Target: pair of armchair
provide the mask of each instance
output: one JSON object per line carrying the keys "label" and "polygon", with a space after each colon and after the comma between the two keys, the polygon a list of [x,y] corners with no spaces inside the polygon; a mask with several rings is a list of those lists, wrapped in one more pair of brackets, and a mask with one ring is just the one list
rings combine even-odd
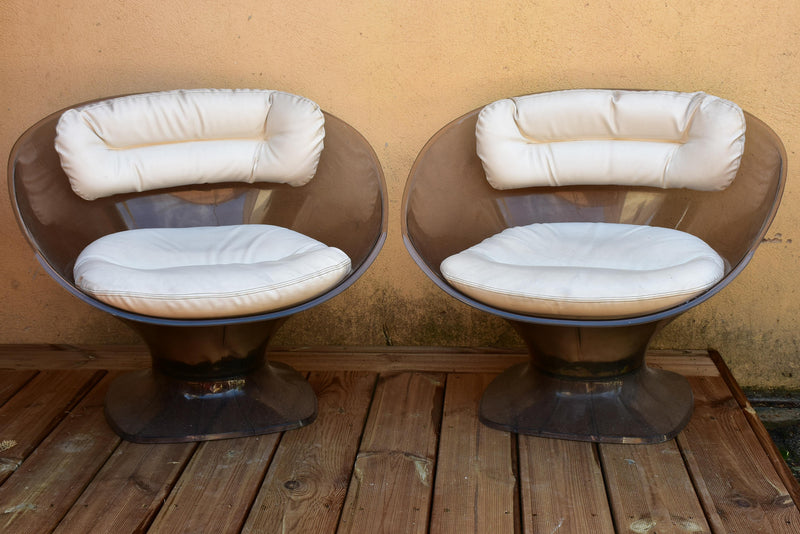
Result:
{"label": "pair of armchair", "polygon": [[[785,154],[779,139],[765,124],[726,101],[700,93],[585,90],[556,92],[502,100],[458,118],[438,132],[421,151],[407,181],[402,208],[402,236],[414,261],[443,291],[472,306],[508,319],[530,348],[530,362],[508,369],[487,388],[480,406],[481,421],[495,428],[534,435],[609,442],[658,442],[674,436],[689,420],[693,402],[690,388],[682,376],[647,367],[643,355],[652,336],[677,315],[712,296],[743,270],[775,215],[785,179]],[[316,396],[300,374],[267,358],[268,341],[286,318],[335,296],[354,282],[375,259],[386,237],[386,189],[380,165],[369,144],[353,128],[303,98],[274,91],[195,90],[135,95],[85,104],[49,116],[23,134],[12,151],[9,166],[10,193],[22,229],[46,271],[76,297],[121,319],[140,333],[151,351],[153,368],[118,377],[105,399],[108,422],[125,439],[143,442],[185,441],[250,435],[296,428],[316,417]]]}

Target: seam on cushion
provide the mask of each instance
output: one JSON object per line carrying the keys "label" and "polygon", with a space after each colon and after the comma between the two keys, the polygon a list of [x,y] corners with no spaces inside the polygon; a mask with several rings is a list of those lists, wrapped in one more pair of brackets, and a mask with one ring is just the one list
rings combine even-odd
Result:
{"label": "seam on cushion", "polygon": [[113,296],[124,296],[138,298],[144,298],[154,300],[170,300],[181,299],[185,300],[216,299],[232,298],[255,294],[268,292],[298,284],[312,279],[319,278],[336,271],[349,264],[351,259],[347,259],[325,269],[301,277],[297,277],[280,283],[256,287],[241,291],[215,294],[212,293],[200,295],[187,293],[183,294],[160,294],[144,293],[124,291],[95,291],[88,289],[86,291],[94,295]]}
{"label": "seam on cushion", "polygon": [[256,171],[260,162],[260,156],[262,153],[262,149],[267,143],[267,132],[269,117],[274,104],[274,92],[271,92],[268,97],[268,107],[265,113],[262,128],[262,133],[260,142],[256,144],[253,155],[253,162],[248,182],[251,183],[255,182]]}
{"label": "seam on cushion", "polygon": [[[271,240],[275,234],[284,234],[289,233],[289,237],[301,236],[306,237],[293,230],[275,225],[263,224],[235,224],[237,225],[208,226],[181,228],[136,228],[105,235],[99,238],[85,248],[76,261],[73,270],[77,269],[90,262],[96,262],[134,271],[152,272],[177,268],[187,268],[261,264],[282,262],[312,252],[316,252],[328,249],[340,250],[310,238],[302,243],[294,245],[295,249],[291,254],[273,259],[259,259],[255,261],[235,261],[227,263],[195,263],[154,267],[134,266],[120,262],[119,254],[95,251],[87,255],[83,254],[88,248],[101,241],[105,243],[114,243],[118,241],[114,238],[123,234],[131,234],[135,233],[141,235],[152,234],[146,241],[148,245],[153,242],[152,233],[158,233],[162,230],[174,235],[183,234],[184,240],[186,233],[195,234],[202,230],[204,235],[215,233],[222,235],[216,239],[216,245],[236,233],[247,232],[261,238],[267,235]],[[177,243],[174,237],[163,237],[166,243],[171,247]],[[134,239],[137,243],[122,243],[128,247],[137,245],[141,241]],[[192,251],[207,252],[206,248],[202,247]],[[184,249],[179,249],[174,253],[179,254],[185,253]],[[252,246],[252,236],[247,242],[247,246]],[[234,237],[228,244],[234,244],[238,243]],[[193,232],[184,232],[189,229]]]}
{"label": "seam on cushion", "polygon": [[227,138],[217,137],[180,140],[176,141],[130,145],[120,147],[108,144],[87,121],[84,112],[104,108],[108,108],[110,103],[120,100],[133,101],[145,101],[173,97],[183,94],[216,95],[225,94],[232,95],[238,92],[249,93],[267,93],[270,102],[277,91],[273,90],[243,89],[232,89],[228,90],[222,89],[215,90],[211,89],[189,89],[187,90],[173,90],[123,96],[104,100],[78,108],[72,108],[81,115],[81,117],[95,135],[104,142],[109,150],[123,150],[158,145],[181,144],[191,142],[225,140],[249,140],[254,138],[248,137],[239,137]]}
{"label": "seam on cushion", "polygon": [[635,301],[652,300],[660,298],[673,297],[705,290],[722,278],[716,279],[709,283],[693,287],[685,290],[660,293],[650,293],[642,296],[642,298],[607,297],[585,298],[561,296],[535,295],[526,294],[495,288],[490,286],[467,281],[454,277],[449,277],[448,281],[454,284],[460,284],[475,289],[497,294],[521,299],[536,300],[543,300],[555,302],[565,301],[566,302],[628,302]]}
{"label": "seam on cushion", "polygon": [[547,169],[547,181],[551,184],[549,185],[556,187],[561,185],[558,182],[556,174],[555,167],[553,163],[555,159],[553,153],[551,144],[547,143],[545,147],[545,158]]}
{"label": "seam on cushion", "polygon": [[[489,108],[505,100],[510,100],[515,108],[512,118],[522,138],[530,144],[566,143],[579,141],[602,140],[614,141],[619,140],[672,143],[680,146],[688,141],[688,133],[695,118],[704,103],[710,100],[715,100],[723,103],[729,108],[738,112],[740,108],[736,104],[703,92],[688,93],[664,91],[642,91],[646,93],[681,98],[685,100],[699,100],[692,110],[687,123],[687,127],[680,139],[668,139],[663,137],[653,138],[633,138],[616,135],[605,137],[564,137],[547,141],[542,141],[524,132],[519,122],[519,114],[517,102],[517,98],[512,98],[500,100],[484,107]],[[616,108],[617,96],[628,91],[614,90],[612,94],[612,106]],[[614,133],[619,131],[618,121],[619,117],[614,113]],[[591,92],[596,90],[565,90],[564,92]],[[703,95],[698,99],[698,95]]]}
{"label": "seam on cushion", "polygon": [[[722,257],[707,254],[700,256],[687,259],[679,263],[674,263],[663,267],[638,269],[633,267],[627,268],[617,268],[592,265],[574,265],[566,264],[552,265],[511,263],[506,261],[503,262],[495,260],[489,253],[482,250],[470,250],[470,254],[485,262],[486,264],[495,265],[508,266],[514,268],[522,268],[534,270],[545,269],[570,269],[577,268],[590,271],[629,272],[635,275],[643,273],[670,270],[683,267],[698,261],[713,261]],[[507,236],[523,245],[527,244],[525,240],[516,236]]]}
{"label": "seam on cushion", "polygon": [[666,160],[664,168],[662,172],[661,181],[660,187],[664,189],[669,188],[667,183],[668,181],[667,177],[669,176],[670,172],[670,168],[672,164],[674,158],[678,152],[678,150],[684,145],[676,143],[673,149],[670,153]]}
{"label": "seam on cushion", "polygon": [[607,126],[612,133],[613,132],[614,136],[618,138],[619,132],[618,100],[622,95],[622,91],[615,90],[611,92],[611,98],[609,99],[611,111],[611,117],[613,121],[613,125]]}
{"label": "seam on cushion", "polygon": [[[97,262],[123,269],[141,272],[153,273],[175,269],[185,269],[200,268],[224,266],[228,267],[241,266],[250,266],[262,264],[272,264],[291,261],[298,256],[301,257],[308,253],[317,252],[332,248],[320,243],[310,243],[305,250],[300,250],[286,256],[276,259],[272,259],[249,262],[243,261],[237,261],[225,263],[196,263],[176,265],[148,267],[133,266],[124,264],[114,259],[106,257],[99,258],[96,253],[90,257],[77,260],[72,270],[76,270],[89,262]],[[180,250],[172,253],[182,253]]]}
{"label": "seam on cushion", "polygon": [[520,123],[519,108],[516,100],[512,98],[513,99],[506,99],[510,101],[513,108],[512,117],[511,117],[514,124],[517,129],[519,134],[526,143],[538,145],[544,143],[536,138],[528,134],[522,127]]}
{"label": "seam on cushion", "polygon": [[[686,144],[689,140],[689,134],[693,128],[693,124],[698,114],[701,112],[702,104],[707,101],[705,93],[702,93],[702,97],[697,99],[691,111],[686,123],[686,128],[684,132],[682,132],[682,139],[677,141],[681,144]],[[690,106],[692,102],[698,94],[694,93],[690,99]]]}
{"label": "seam on cushion", "polygon": [[85,115],[82,111],[78,111],[81,120],[84,124],[92,133],[92,134],[102,142],[106,148],[114,150],[118,148],[117,147],[109,145],[105,138],[98,132],[97,126],[94,120],[86,114]]}

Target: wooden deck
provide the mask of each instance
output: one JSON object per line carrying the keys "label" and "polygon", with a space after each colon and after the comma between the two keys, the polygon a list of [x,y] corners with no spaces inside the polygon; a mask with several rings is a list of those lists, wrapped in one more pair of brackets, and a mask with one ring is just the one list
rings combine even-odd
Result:
{"label": "wooden deck", "polygon": [[190,444],[145,445],[123,442],[105,425],[102,400],[109,382],[122,371],[148,366],[147,354],[139,347],[0,346],[0,533],[244,532],[351,533],[403,532],[576,533],[636,532],[800,533],[800,491],[757,417],[715,352],[651,352],[649,364],[678,371],[689,378],[695,394],[695,413],[689,426],[674,440],[660,445],[601,445],[511,435],[483,427],[476,419],[477,402],[484,387],[497,372],[525,358],[521,353],[392,348],[278,351],[273,357],[306,372],[319,398],[319,417],[311,426],[282,434]]}

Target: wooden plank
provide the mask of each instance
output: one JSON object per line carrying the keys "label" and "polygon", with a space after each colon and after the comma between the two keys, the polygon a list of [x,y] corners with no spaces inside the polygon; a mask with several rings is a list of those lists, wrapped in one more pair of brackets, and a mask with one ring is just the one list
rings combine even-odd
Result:
{"label": "wooden plank", "polygon": [[162,444],[142,444],[122,442],[61,522],[55,532],[59,534],[98,532],[117,533],[144,532],[160,509],[167,495],[197,446],[196,443]]}
{"label": "wooden plank", "polygon": [[719,353],[714,350],[709,350],[710,358],[720,370],[720,374],[740,407],[751,428],[764,449],[767,453],[770,461],[790,494],[796,506],[800,506],[800,484],[782,457],[775,443],[756,412],[751,405]]}
{"label": "wooden plank", "polygon": [[352,370],[385,373],[395,373],[407,371],[413,371],[437,373],[460,372],[460,371],[497,373],[510,366],[529,359],[525,353],[500,351],[492,353],[472,351],[468,349],[448,350],[436,348],[421,348],[414,350],[408,347],[375,348],[373,352],[342,352],[330,350],[280,352],[276,351],[272,355],[273,359],[286,363],[298,369],[329,370]]}
{"label": "wooden plank", "polygon": [[441,419],[444,376],[439,374],[409,373],[381,375],[377,387],[348,490],[339,529],[340,533],[427,532],[438,433]]}
{"label": "wooden plank", "polygon": [[185,533],[210,532],[219,533],[239,533],[281,435],[281,433],[267,435],[203,442],[197,450],[150,527],[150,531],[161,533]]}
{"label": "wooden plank", "polygon": [[67,512],[74,502],[120,441],[106,423],[103,411],[103,401],[112,375],[108,375],[94,388],[83,399],[25,461],[22,465],[0,488],[0,532],[35,533],[50,532]]}
{"label": "wooden plank", "polygon": [[311,425],[285,434],[271,464],[261,489],[253,504],[251,512],[242,533],[294,532],[332,533],[336,531],[353,465],[377,378],[374,373],[351,372],[333,373],[312,373],[309,380],[318,396],[319,412],[317,420]]}
{"label": "wooden plank", "polygon": [[800,533],[800,514],[741,410],[722,378],[708,377],[690,377],[695,397],[695,409],[693,417],[686,429],[677,438],[710,525],[715,532],[780,533]]}
{"label": "wooden plank", "polygon": [[0,370],[0,407],[37,374],[36,371]]}
{"label": "wooden plank", "polygon": [[62,345],[28,344],[26,345],[0,345],[0,367],[11,369],[58,369],[62,370],[73,369],[90,369],[123,370],[146,368],[150,366],[151,361],[148,350],[145,345]]}
{"label": "wooden plank", "polygon": [[513,533],[519,518],[519,499],[514,468],[516,457],[516,441],[510,433],[491,429],[479,423],[477,411],[482,393],[494,376],[486,374],[450,374],[447,378],[442,425],[437,464],[431,524],[431,532],[461,534],[467,532]]}
{"label": "wooden plank", "polygon": [[0,442],[4,443],[3,450],[0,450],[0,484],[11,475],[31,452],[67,414],[70,409],[88,392],[104,374],[100,371],[43,371],[32,379],[8,401],[0,409]]}
{"label": "wooden plank", "polygon": [[720,372],[716,365],[709,357],[708,351],[698,351],[649,351],[646,357],[646,361],[649,366],[675,372],[684,376],[719,376]]}
{"label": "wooden plank", "polygon": [[596,446],[592,443],[550,439],[520,435],[519,440],[521,503],[521,522],[524,532],[552,532],[576,534],[615,532]]}
{"label": "wooden plank", "polygon": [[[404,371],[498,373],[513,365],[528,360],[528,355],[520,348],[512,349],[453,347],[333,347],[270,348],[269,358],[286,363],[300,371],[356,371],[384,373]],[[0,345],[0,367],[21,370],[46,369],[95,369],[118,370],[148,368],[151,361],[146,347],[137,345]],[[708,358],[708,352],[699,350],[648,350],[648,365],[671,370],[689,376],[719,375],[716,367]]]}
{"label": "wooden plank", "polygon": [[600,444],[599,448],[613,515],[618,530],[622,532],[695,532],[711,533],[710,529],[677,445],[673,439],[664,443],[652,445],[634,445]]}

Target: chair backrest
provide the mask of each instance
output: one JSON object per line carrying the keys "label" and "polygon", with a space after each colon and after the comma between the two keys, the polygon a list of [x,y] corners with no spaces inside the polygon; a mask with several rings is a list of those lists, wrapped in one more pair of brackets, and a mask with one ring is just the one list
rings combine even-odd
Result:
{"label": "chair backrest", "polygon": [[701,92],[687,93],[660,91],[625,91],[592,89],[550,92],[500,100],[484,107],[480,112],[476,128],[477,150],[490,184],[499,189],[539,186],[598,185],[615,184],[669,188],[678,187],[699,190],[721,190],[728,186],[737,173],[745,142],[745,119],[742,111],[736,104]]}
{"label": "chair backrest", "polygon": [[410,172],[405,188],[401,216],[403,238],[412,257],[440,288],[462,300],[443,278],[439,269],[443,260],[509,227],[542,222],[614,222],[675,228],[697,236],[711,246],[726,261],[726,276],[714,290],[721,289],[746,265],[766,232],[778,207],[785,180],[785,150],[778,136],[759,119],[745,112],[746,140],[735,178],[726,189],[718,191],[701,191],[682,188],[663,189],[659,187],[614,185],[587,185],[549,186],[497,189],[489,184],[476,147],[476,124],[481,110],[477,109],[457,118],[437,132],[421,150]]}
{"label": "chair backrest", "polygon": [[[196,184],[107,196],[90,201],[74,194],[55,148],[56,126],[63,110],[46,117],[31,127],[19,138],[10,154],[8,173],[11,200],[21,229],[35,251],[40,261],[61,285],[70,291],[74,283],[72,269],[78,254],[90,243],[107,234],[134,228],[212,226],[255,223],[276,225],[292,229],[343,251],[351,258],[353,272],[348,279],[323,298],[329,298],[349,287],[374,260],[385,241],[388,222],[386,185],[379,160],[366,139],[347,123],[323,111],[325,139],[313,179],[302,187],[270,182],[231,182]],[[86,297],[76,289],[73,294],[81,298]],[[280,312],[287,314],[297,310],[293,308]],[[318,303],[316,299],[303,307]]]}
{"label": "chair backrest", "polygon": [[62,165],[76,194],[88,200],[118,194],[195,184],[237,181],[286,183],[297,186],[306,184],[314,175],[323,146],[324,118],[318,106],[306,98],[282,92],[266,90],[198,89],[139,94],[103,100],[68,110],[59,119],[55,144]]}

